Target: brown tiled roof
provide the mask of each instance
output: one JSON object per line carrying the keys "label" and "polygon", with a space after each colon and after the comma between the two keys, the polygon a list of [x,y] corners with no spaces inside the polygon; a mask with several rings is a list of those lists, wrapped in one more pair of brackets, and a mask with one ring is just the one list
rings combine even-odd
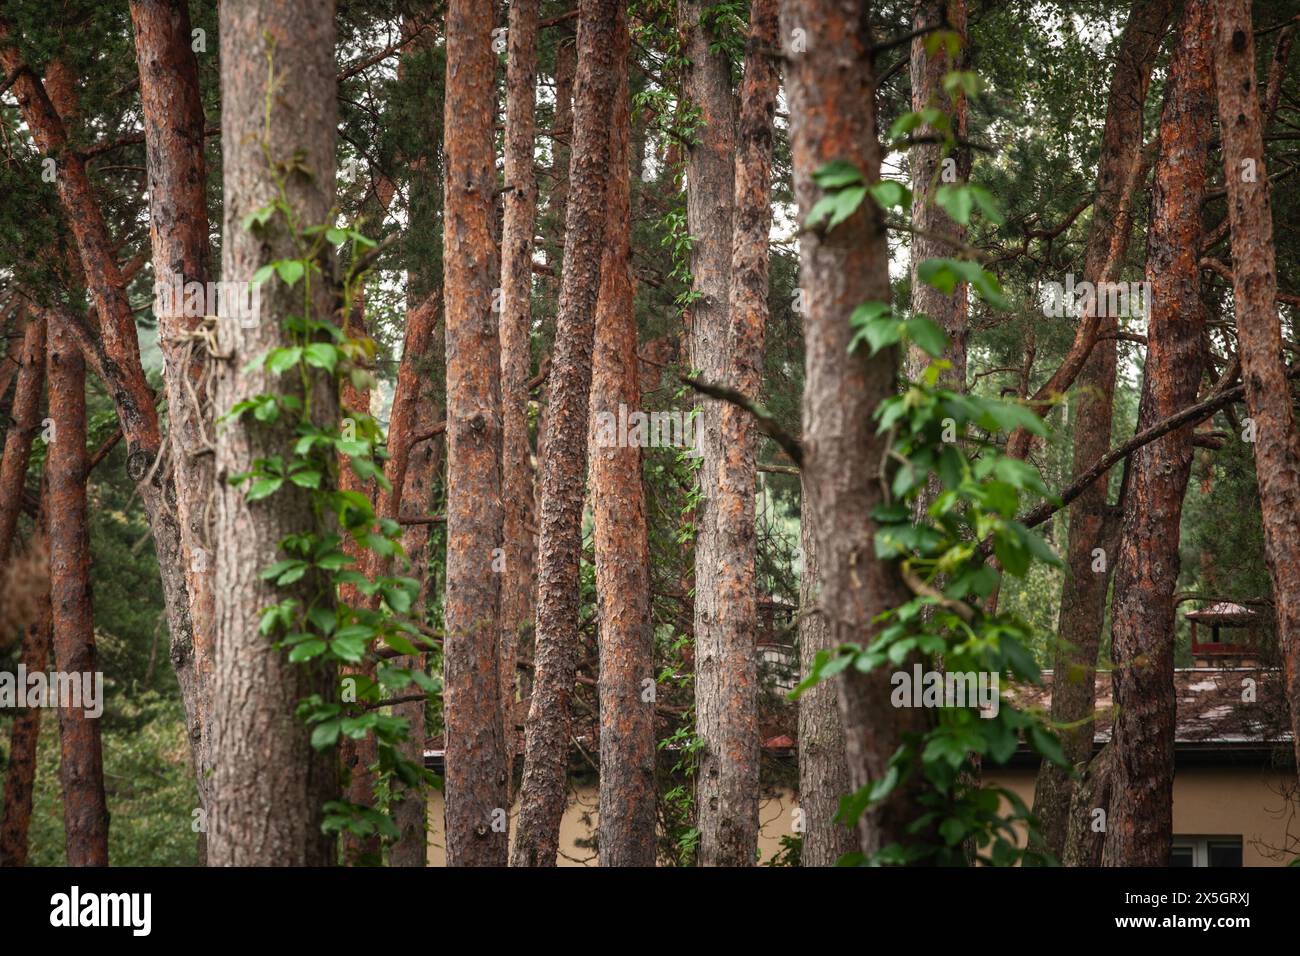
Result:
{"label": "brown tiled roof", "polygon": [[[1275,669],[1250,667],[1246,668],[1191,668],[1174,670],[1174,681],[1177,704],[1175,739],[1177,744],[1265,744],[1290,740],[1281,673]],[[1096,699],[1097,717],[1094,738],[1099,743],[1110,739],[1114,705],[1110,671],[1096,674]],[[1019,687],[1012,692],[1021,706],[1050,710],[1051,690],[1056,675],[1047,670],[1042,687]]]}

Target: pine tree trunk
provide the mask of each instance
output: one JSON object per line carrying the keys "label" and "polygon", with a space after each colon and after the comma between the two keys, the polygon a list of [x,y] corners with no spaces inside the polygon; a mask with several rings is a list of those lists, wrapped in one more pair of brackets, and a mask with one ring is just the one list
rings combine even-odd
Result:
{"label": "pine tree trunk", "polygon": [[[721,402],[704,398],[696,415],[697,449],[701,454],[698,476],[701,500],[695,510],[694,624],[697,731],[701,741],[697,793],[697,825],[700,831],[699,862],[706,866],[751,866],[755,863],[757,834],[756,788],[750,779],[757,763],[749,757],[752,741],[736,742],[739,725],[754,726],[752,702],[745,706],[745,695],[752,696],[753,680],[738,687],[730,683],[740,674],[753,673],[752,646],[733,663],[720,622],[722,595],[721,568],[727,559],[720,531],[718,492],[722,467]],[[683,82],[683,95],[699,116],[686,161],[687,223],[691,239],[690,364],[705,381],[722,382],[726,377],[731,281],[737,111],[726,54],[709,48],[718,39],[702,18],[719,3],[680,0],[677,13],[689,63]]]}
{"label": "pine tree trunk", "polygon": [[507,764],[499,687],[499,578],[493,563],[502,528],[500,451],[501,428],[498,330],[493,311],[493,197],[496,185],[493,148],[495,58],[491,50],[492,4],[483,0],[451,0],[446,24],[447,69],[445,123],[446,196],[444,246],[448,421],[447,590],[445,610],[446,838],[449,865],[506,865]]}
{"label": "pine tree trunk", "polygon": [[[213,751],[216,769],[209,825],[209,858],[213,865],[326,865],[336,862],[336,842],[321,833],[324,803],[338,793],[337,752],[312,750],[307,725],[295,714],[299,701],[315,693],[327,701],[337,699],[337,674],[329,667],[290,662],[258,629],[260,610],[285,598],[309,599],[322,583],[309,575],[292,588],[277,588],[261,579],[261,571],[283,556],[278,544],[288,534],[326,531],[315,516],[309,491],[286,486],[265,500],[248,503],[242,489],[228,485],[229,476],[250,471],[255,459],[284,454],[294,443],[294,422],[256,423],[246,418],[217,432],[216,539],[223,544],[217,555]],[[293,155],[305,169],[290,173],[286,191],[297,220],[305,226],[325,222],[334,200],[336,124],[333,0],[259,0],[221,7],[222,121],[224,204],[223,280],[245,282],[268,261],[297,254],[283,215],[275,214],[257,234],[242,227],[243,219],[276,196],[275,185],[262,146],[277,163]],[[285,394],[294,389],[293,379],[246,366],[254,356],[289,343],[281,321],[303,309],[301,289],[273,280],[262,284],[259,321],[247,325],[228,318],[219,323],[219,348],[228,358],[215,382],[214,406],[220,413],[257,394]],[[333,426],[340,416],[336,388],[323,376],[315,382],[312,421]],[[318,281],[312,310],[317,319],[330,320],[335,304],[331,291]],[[267,54],[271,54],[276,83],[267,125]]]}
{"label": "pine tree trunk", "polygon": [[[600,731],[599,857],[601,866],[654,866],[656,857],[655,708],[653,643],[650,615],[647,533],[639,447],[611,447],[596,440],[600,430],[593,427],[590,454],[591,497],[595,526],[595,566],[598,603]],[[630,41],[625,15],[620,9],[616,29],[614,67],[617,73],[610,130],[610,166],[605,243],[596,316],[591,403],[593,420],[607,414],[618,420],[620,404],[630,413],[641,407],[637,360],[638,333],[630,271],[630,188],[629,175],[630,103],[627,68]]]}
{"label": "pine tree trunk", "polygon": [[[155,289],[180,290],[187,283],[206,284],[209,237],[204,152],[205,122],[187,3],[182,0],[135,0],[130,4],[139,74],[149,179],[150,221]],[[214,547],[209,530],[214,482],[212,450],[213,422],[206,381],[210,358],[198,333],[204,317],[184,315],[185,296],[172,295],[174,309],[157,314],[166,395],[181,551],[193,632],[193,667],[197,709],[196,778],[202,807],[209,806],[212,768],[210,748]]]}
{"label": "pine tree trunk", "polygon": [[47,320],[44,312],[38,310],[31,317],[24,332],[21,351],[21,363],[10,414],[13,422],[5,432],[3,458],[0,462],[0,571],[3,571],[13,544],[19,517],[32,444],[41,429],[40,401],[45,379]]}
{"label": "pine tree trunk", "polygon": [[[1114,698],[1117,712],[1114,733],[1115,764],[1114,797],[1103,857],[1104,865],[1167,866],[1171,844],[1176,699],[1173,680],[1175,625],[1174,593],[1178,577],[1180,516],[1192,458],[1191,424],[1137,450],[1130,460],[1122,538],[1115,570],[1112,641]],[[1148,344],[1137,430],[1141,430],[1195,402],[1203,368],[1204,311],[1199,294],[1198,252],[1212,105],[1212,12],[1210,0],[1188,0],[1172,62],[1160,130],[1160,152],[1155,171],[1146,276],[1151,288],[1147,330]]]}
{"label": "pine tree trunk", "polygon": [[[829,867],[858,846],[854,832],[835,821],[841,799],[850,792],[844,740],[834,685],[826,681],[806,691],[798,699],[799,804],[803,828],[803,841],[799,861],[805,867]],[[802,557],[799,628],[801,680],[809,674],[818,651],[832,649],[827,613],[819,607],[820,586],[814,510],[806,492],[801,495],[800,528]]]}
{"label": "pine tree trunk", "polygon": [[500,330],[503,439],[502,467],[504,555],[505,565],[501,579],[501,640],[500,669],[507,763],[512,775],[515,751],[514,710],[517,693],[516,668],[517,646],[530,646],[534,614],[533,583],[536,544],[532,534],[534,494],[528,426],[528,382],[531,360],[531,309],[533,241],[537,204],[537,187],[534,171],[535,109],[539,0],[518,0],[510,5],[506,88],[505,203],[502,236],[502,297]]}
{"label": "pine tree trunk", "polygon": [[[58,319],[48,329],[47,357],[52,435],[47,460],[49,488],[50,593],[53,655],[56,669],[85,688],[96,682],[97,664],[90,586],[90,546],[87,519],[86,481],[87,477],[85,371],[84,359]],[[80,706],[62,706],[59,711],[61,751],[60,772],[68,866],[107,866],[109,817],[105,796],[100,726],[84,695]]]}
{"label": "pine tree trunk", "polygon": [[[874,559],[872,509],[882,500],[877,476],[885,449],[871,416],[881,401],[895,391],[897,351],[849,354],[849,313],[862,302],[890,300],[885,229],[878,209],[869,202],[830,233],[804,232],[801,236],[801,288],[804,296],[806,337],[802,475],[814,515],[821,586],[820,606],[828,617],[829,642],[868,644],[876,635],[875,615],[911,597],[894,567]],[[782,36],[801,28],[807,44],[805,53],[791,53],[785,81],[790,110],[795,188],[802,222],[819,196],[812,174],[831,159],[851,161],[871,183],[879,179],[880,151],[876,133],[868,8],[861,0],[792,0],[781,8]],[[905,732],[923,732],[926,719],[920,709],[900,709],[890,706],[888,672],[848,673],[836,683],[851,789],[882,777]],[[902,786],[862,816],[858,824],[858,847],[869,856],[886,845],[919,838],[904,831],[915,813],[916,783]]]}
{"label": "pine tree trunk", "polygon": [[[955,60],[948,55],[946,45],[928,54],[926,44],[934,40],[929,32],[917,36],[912,40],[910,63],[913,111],[936,107],[948,114],[958,146],[947,156],[940,142],[920,142],[909,150],[912,179],[912,224],[917,230],[912,239],[910,255],[912,313],[926,315],[944,329],[950,340],[943,356],[953,364],[942,380],[957,391],[965,391],[967,355],[967,285],[961,282],[949,295],[917,279],[917,268],[924,260],[950,256],[955,245],[965,241],[966,228],[952,220],[933,200],[940,186],[965,184],[970,177],[970,149],[960,144],[967,136],[967,104],[963,92],[951,97],[943,88],[943,79],[950,71],[967,69],[966,0],[914,0],[913,26],[918,32],[940,26],[962,37],[962,49]],[[924,351],[912,345],[907,358],[909,378],[919,378],[931,360]],[[938,134],[928,126],[921,126],[915,135],[937,139]],[[923,496],[921,510],[928,506],[928,496]]]}
{"label": "pine tree trunk", "polygon": [[[15,715],[12,723],[7,773],[4,788],[3,818],[0,822],[0,866],[26,866],[28,857],[28,835],[32,812],[32,801],[36,772],[36,762],[42,716],[42,707],[28,707]],[[52,649],[52,620],[47,579],[40,598],[42,606],[39,617],[28,625],[23,633],[22,660],[29,674],[47,670]]]}
{"label": "pine tree trunk", "polygon": [[197,771],[202,765],[199,699],[193,647],[193,631],[178,522],[172,510],[176,491],[170,470],[160,466],[157,460],[164,450],[153,391],[143,372],[134,316],[125,292],[124,277],[114,255],[114,246],[79,152],[69,149],[65,126],[37,74],[27,69],[12,38],[12,26],[0,16],[0,66],[15,79],[13,89],[25,121],[39,149],[47,156],[58,156],[56,185],[64,217],[74,240],[80,265],[99,324],[64,307],[51,309],[80,348],[87,363],[104,384],[114,404],[126,447],[128,477],[135,482],[153,534],[171,642],[171,656],[186,713],[193,761]]}
{"label": "pine tree trunk", "polygon": [[613,0],[581,0],[574,102],[574,122],[562,276],[549,389],[547,446],[543,464],[538,561],[538,602],[534,685],[527,724],[525,759],[512,864],[526,866],[556,866],[559,830],[566,802],[566,774],[569,745],[569,702],[574,684],[578,633],[581,521],[587,460],[588,418],[595,316],[605,226],[609,159],[609,119],[616,86],[614,66],[619,5]]}
{"label": "pine tree trunk", "polygon": [[[1095,726],[1091,719],[1095,708],[1095,675],[1113,557],[1104,546],[1109,517],[1107,481],[1103,476],[1070,505],[1067,556],[1069,571],[1063,586],[1054,668],[1051,719],[1066,728],[1060,732],[1064,752],[1072,767],[1091,759]],[[1171,0],[1137,0],[1120,42],[1110,89],[1097,175],[1097,190],[1085,259],[1085,282],[1105,282],[1112,242],[1118,242],[1122,260],[1129,233],[1127,216],[1116,218],[1142,147],[1143,109],[1152,69],[1171,11]],[[1098,339],[1079,374],[1070,424],[1074,440],[1072,473],[1077,479],[1109,451],[1117,364],[1117,339]],[[1033,813],[1039,818],[1043,845],[1059,858],[1063,851],[1073,787],[1071,772],[1044,760],[1037,775]],[[1101,317],[1101,333],[1112,333],[1119,327],[1115,316]],[[1095,550],[1102,548],[1100,565]]]}
{"label": "pine tree trunk", "polygon": [[[442,380],[441,361],[445,335],[440,323],[442,290],[435,290],[415,311],[426,309],[432,311],[433,321],[424,356],[404,353],[404,364],[409,361],[418,375],[420,391],[416,401],[416,418],[412,426],[415,433],[425,433],[443,418],[436,383]],[[412,445],[404,472],[400,511],[402,517],[428,517],[442,465],[442,442],[436,437]],[[401,833],[389,851],[389,866],[422,867],[427,865],[427,795],[421,791],[403,791],[393,811],[394,821]],[[412,574],[422,579],[420,601],[410,616],[420,621],[425,617],[430,586],[429,568],[430,524],[407,524],[403,530],[402,545],[412,566]],[[409,737],[400,749],[408,760],[422,764],[426,734],[426,707],[424,699],[396,704],[392,713],[408,721]],[[425,666],[422,656],[398,658],[397,666],[414,668]],[[424,321],[408,313],[408,329]]]}
{"label": "pine tree trunk", "polygon": [[1249,0],[1217,0],[1218,21],[1214,48],[1220,123],[1232,245],[1234,305],[1247,408],[1255,427],[1255,461],[1279,643],[1281,647],[1295,753],[1300,757],[1300,444],[1288,381],[1276,301],[1277,275],[1268,179],[1265,168],[1262,125],[1256,84],[1254,41]]}

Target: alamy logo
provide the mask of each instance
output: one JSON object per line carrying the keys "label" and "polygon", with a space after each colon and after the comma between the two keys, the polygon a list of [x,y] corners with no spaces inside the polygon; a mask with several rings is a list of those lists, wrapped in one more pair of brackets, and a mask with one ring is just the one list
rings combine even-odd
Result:
{"label": "alamy logo", "polygon": [[209,316],[236,320],[246,329],[256,325],[260,316],[260,285],[249,282],[182,282],[180,275],[174,275],[171,281],[154,283],[154,309],[156,316],[172,318],[201,318]]}
{"label": "alamy logo", "polygon": [[33,671],[29,673],[24,664],[19,663],[16,673],[0,671],[0,709],[53,708],[82,709],[87,718],[95,719],[103,714],[103,672],[82,672],[78,673]]}
{"label": "alamy logo", "polygon": [[919,663],[914,665],[911,672],[897,670],[891,677],[891,704],[896,708],[921,707],[931,708],[946,707],[978,708],[982,718],[995,718],[1000,710],[999,675],[995,672],[924,671]]}
{"label": "alamy logo", "polygon": [[1150,284],[1146,282],[1120,283],[1103,283],[1099,286],[1087,281],[1076,284],[1074,274],[1066,274],[1065,283],[1053,282],[1046,283],[1043,290],[1047,298],[1043,305],[1043,315],[1054,318],[1069,317],[1079,318],[1086,314],[1098,317],[1133,317],[1146,315],[1150,299]]}
{"label": "alamy logo", "polygon": [[702,454],[701,437],[696,418],[692,412],[676,410],[647,413],[639,411],[629,412],[625,403],[619,403],[618,412],[602,411],[596,413],[594,439],[597,447],[677,447],[690,449],[688,455],[695,457]]}
{"label": "alamy logo", "polygon": [[131,927],[134,937],[148,936],[151,931],[151,893],[81,893],[78,886],[73,885],[69,893],[58,893],[51,897],[50,925],[56,927]]}

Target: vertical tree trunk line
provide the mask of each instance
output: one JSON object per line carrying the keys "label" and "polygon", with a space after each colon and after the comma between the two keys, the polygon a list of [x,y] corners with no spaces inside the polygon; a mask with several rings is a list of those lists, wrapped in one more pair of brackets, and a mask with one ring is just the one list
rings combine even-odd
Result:
{"label": "vertical tree trunk line", "polygon": [[499,687],[499,577],[492,564],[502,531],[500,378],[498,328],[493,311],[493,198],[496,185],[493,150],[495,58],[491,48],[492,4],[486,0],[451,0],[446,20],[447,78],[444,125],[446,177],[444,248],[448,426],[447,591],[445,611],[446,843],[450,865],[505,865],[509,847],[503,819],[508,811],[506,753]]}
{"label": "vertical tree trunk line", "polygon": [[[895,391],[898,351],[889,349],[869,358],[864,351],[849,354],[849,314],[861,302],[890,300],[885,228],[878,208],[869,202],[830,233],[805,232],[800,239],[800,282],[804,297],[806,340],[803,421],[804,460],[801,472],[814,514],[820,575],[819,610],[827,622],[830,642],[869,644],[876,634],[875,615],[910,599],[895,567],[876,560],[871,550],[875,527],[870,515],[882,495],[876,478],[885,449],[871,416],[880,402]],[[789,56],[785,83],[790,112],[795,188],[801,220],[805,220],[819,195],[812,176],[823,164],[836,159],[854,163],[870,183],[879,179],[880,148],[876,132],[869,7],[861,0],[792,0],[781,7],[782,36],[804,29],[808,52]],[[889,703],[889,675],[883,671],[871,674],[847,673],[835,679],[851,789],[882,777],[905,732],[922,732],[926,718],[919,709],[895,709]],[[910,780],[862,815],[857,825],[858,847],[868,857],[890,843],[917,840],[921,835],[906,832],[915,812],[917,783]]]}
{"label": "vertical tree trunk line", "polygon": [[539,0],[518,0],[510,5],[507,62],[504,220],[502,231],[502,296],[500,330],[503,440],[502,457],[503,534],[505,567],[502,573],[500,678],[508,772],[512,778],[515,748],[514,709],[517,693],[516,670],[517,646],[528,644],[534,616],[533,583],[536,544],[532,536],[534,494],[528,432],[528,381],[530,367],[532,262],[538,191],[534,169],[535,110]]}
{"label": "vertical tree trunk line", "polygon": [[[149,183],[151,246],[155,286],[179,291],[189,282],[207,283],[209,231],[206,203],[205,122],[187,3],[182,0],[133,0],[130,6],[139,72]],[[210,359],[198,334],[205,317],[184,315],[184,296],[172,296],[173,309],[157,315],[168,409],[170,447],[183,568],[193,630],[193,664],[196,705],[194,727],[198,735],[195,772],[201,806],[210,804],[212,762],[210,748],[214,547],[209,530],[215,484],[211,440],[214,425],[206,382]],[[201,856],[206,840],[200,835]]]}
{"label": "vertical tree trunk line", "polygon": [[[1067,551],[1069,574],[1063,587],[1054,664],[1051,710],[1053,721],[1067,727],[1060,732],[1064,752],[1072,768],[1091,759],[1093,750],[1096,666],[1105,616],[1107,591],[1114,562],[1106,532],[1115,524],[1108,505],[1108,481],[1103,476],[1070,505]],[[1097,191],[1085,255],[1085,282],[1102,283],[1114,240],[1127,247],[1129,217],[1116,215],[1129,188],[1130,170],[1141,161],[1144,104],[1154,61],[1171,14],[1170,0],[1136,0],[1122,37],[1111,82],[1097,174]],[[1070,423],[1074,434],[1072,474],[1078,478],[1109,451],[1117,364],[1117,339],[1099,339],[1079,373]],[[1073,787],[1070,771],[1044,760],[1037,776],[1033,812],[1040,819],[1043,845],[1059,858],[1063,851]],[[1101,318],[1101,333],[1112,333],[1119,328],[1116,316]],[[1096,571],[1096,548],[1102,548],[1103,570]]]}
{"label": "vertical tree trunk line", "polygon": [[[804,692],[798,702],[799,807],[803,829],[803,840],[800,857],[801,865],[811,867],[834,867],[838,860],[858,846],[855,832],[836,821],[840,801],[850,790],[844,739],[834,684],[823,682]],[[807,492],[801,492],[800,548],[802,556],[799,628],[801,680],[809,675],[818,651],[833,649],[826,613],[819,608],[820,576],[817,548],[816,514]]]}
{"label": "vertical tree trunk line", "polygon": [[[336,862],[336,842],[321,832],[324,803],[338,794],[337,752],[313,750],[306,726],[296,713],[299,700],[316,693],[328,702],[338,698],[337,673],[328,666],[291,663],[258,628],[260,610],[289,596],[307,601],[317,583],[311,574],[290,588],[277,588],[261,578],[261,571],[283,556],[277,544],[288,534],[328,530],[318,526],[309,491],[286,487],[267,499],[251,503],[226,479],[250,470],[254,460],[284,453],[294,440],[293,422],[262,424],[245,419],[218,431],[216,533],[223,546],[217,553],[213,748],[216,768],[209,824],[209,858],[213,865],[326,866]],[[245,218],[277,195],[262,145],[276,163],[295,155],[301,168],[288,174],[287,194],[298,221],[307,226],[325,222],[334,200],[337,113],[333,0],[258,0],[221,6],[222,135],[224,192],[223,275],[225,281],[246,282],[267,261],[298,254],[283,215],[277,214],[256,234],[241,226]],[[287,343],[281,320],[303,310],[302,291],[270,280],[262,286],[259,320],[246,326],[230,319],[219,323],[219,348],[228,358],[215,382],[214,405],[222,413],[255,394],[287,394],[295,386],[262,368],[244,368],[251,358]],[[339,420],[338,392],[323,375],[314,383],[311,421],[332,426]],[[329,321],[336,304],[332,290],[319,282],[311,306],[314,317]],[[264,128],[268,53],[277,83],[268,128]]]}
{"label": "vertical tree trunk line", "polygon": [[[965,391],[968,326],[967,285],[960,282],[949,295],[917,279],[917,266],[927,259],[946,256],[965,239],[966,228],[953,220],[933,201],[938,189],[947,184],[959,185],[968,182],[971,165],[970,149],[963,145],[967,135],[967,106],[965,94],[959,90],[951,95],[944,91],[943,80],[950,71],[968,68],[966,0],[914,0],[913,28],[917,31],[949,30],[961,36],[962,50],[954,60],[943,45],[931,55],[926,45],[934,39],[930,32],[921,33],[912,39],[910,62],[913,111],[937,107],[950,117],[952,134],[959,141],[951,156],[945,156],[941,142],[921,142],[909,149],[912,179],[912,225],[918,230],[912,240],[910,252],[912,312],[930,317],[948,334],[949,342],[943,356],[953,364],[942,378],[958,391]],[[930,362],[928,354],[912,345],[907,356],[908,376],[918,379]],[[921,137],[938,135],[926,125],[917,132]],[[917,507],[929,506],[925,495]]]}
{"label": "vertical tree trunk line", "polygon": [[615,0],[581,0],[564,254],[555,343],[550,373],[546,446],[542,475],[534,684],[527,724],[525,758],[512,865],[556,866],[560,825],[566,802],[566,771],[569,748],[569,703],[575,678],[579,606],[579,570],[595,311],[599,291],[602,242],[604,238],[609,167],[609,121],[615,89],[615,38],[619,7]]}
{"label": "vertical tree trunk line", "polygon": [[[650,614],[648,547],[640,447],[608,447],[597,440],[601,429],[591,428],[590,471],[598,609],[600,730],[599,857],[601,866],[654,866],[656,856],[655,701],[653,690],[653,635]],[[614,67],[617,77],[612,99],[607,220],[596,317],[591,392],[591,416],[618,416],[620,404],[630,413],[641,409],[637,362],[638,333],[630,271],[630,183],[629,179],[630,101],[627,72],[630,41],[625,14],[620,8],[615,29]]]}
{"label": "vertical tree trunk line", "polygon": [[85,370],[84,359],[58,319],[48,329],[47,362],[52,434],[47,461],[49,480],[50,601],[53,655],[57,671],[69,676],[84,691],[79,706],[69,706],[73,701],[60,701],[59,718],[61,750],[60,775],[63,796],[67,859],[68,866],[107,866],[109,818],[104,782],[99,715],[92,715],[84,693],[98,683],[94,626],[90,590],[90,549],[86,487],[87,480]]}
{"label": "vertical tree trunk line", "polygon": [[[1171,844],[1176,699],[1173,681],[1175,622],[1174,592],[1179,571],[1179,531],[1182,505],[1192,457],[1190,424],[1140,449],[1131,458],[1122,538],[1115,570],[1112,641],[1115,724],[1115,777],[1103,859],[1104,866],[1167,866]],[[1198,254],[1211,114],[1213,10],[1209,0],[1189,0],[1185,7],[1177,45],[1172,59],[1160,130],[1160,151],[1155,170],[1146,277],[1151,286],[1146,353],[1138,431],[1195,402],[1204,364],[1202,336],[1205,318],[1199,292]]]}
{"label": "vertical tree trunk line", "polygon": [[32,444],[41,427],[40,401],[45,381],[47,321],[44,311],[36,309],[24,330],[20,354],[21,362],[11,410],[12,423],[5,433],[3,457],[0,461],[0,573],[4,569],[15,538]]}
{"label": "vertical tree trunk line", "polygon": [[1254,452],[1266,546],[1266,556],[1275,604],[1276,629],[1283,660],[1283,672],[1295,755],[1300,759],[1300,444],[1283,355],[1283,342],[1276,304],[1277,276],[1269,182],[1265,166],[1260,100],[1256,92],[1255,52],[1250,0],[1217,0],[1218,23],[1213,43],[1233,260],[1233,287],[1241,365],[1248,411],[1255,426]]}
{"label": "vertical tree trunk line", "polygon": [[[9,866],[20,867],[28,864],[28,837],[32,813],[37,757],[43,708],[32,706],[17,713],[13,720],[4,790],[3,815],[0,819],[0,867]],[[40,605],[37,618],[27,624],[22,636],[21,659],[28,673],[43,672],[48,668],[52,654],[52,618],[48,575],[40,583],[40,593],[35,596]],[[37,521],[37,531],[28,547],[48,552],[48,539],[45,528],[48,511],[48,488],[42,491],[42,506]]]}
{"label": "vertical tree trunk line", "polygon": [[[754,865],[757,833],[756,808],[746,786],[754,761],[744,759],[748,744],[738,753],[728,731],[727,694],[739,688],[728,687],[728,658],[719,620],[721,598],[720,568],[726,557],[722,550],[717,497],[723,457],[720,402],[702,398],[696,420],[696,448],[700,455],[698,477],[701,499],[695,510],[694,620],[697,733],[702,743],[697,774],[697,825],[700,832],[699,860],[704,866]],[[688,307],[691,366],[702,378],[714,382],[725,380],[730,307],[737,111],[726,54],[710,48],[717,39],[705,21],[708,12],[719,4],[710,0],[679,0],[678,17],[689,65],[683,79],[683,96],[698,113],[697,125],[686,155],[687,228],[693,240],[690,253],[691,301]]]}

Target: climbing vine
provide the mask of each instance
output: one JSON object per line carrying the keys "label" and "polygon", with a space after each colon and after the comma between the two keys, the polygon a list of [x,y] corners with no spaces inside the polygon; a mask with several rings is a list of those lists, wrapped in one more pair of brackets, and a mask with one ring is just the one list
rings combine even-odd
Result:
{"label": "climbing vine", "polygon": [[[349,537],[358,556],[377,555],[382,562],[404,557],[397,522],[377,515],[368,494],[340,489],[339,472],[343,460],[361,480],[389,490],[382,466],[385,439],[379,423],[366,412],[349,408],[343,422],[322,424],[313,418],[313,392],[324,387],[338,390],[347,377],[359,388],[375,384],[368,368],[374,357],[374,341],[348,336],[336,322],[313,316],[321,283],[326,284],[347,316],[355,305],[366,274],[366,253],[377,245],[360,231],[360,220],[347,226],[302,223],[287,195],[291,175],[310,175],[297,157],[274,157],[269,144],[274,73],[273,50],[267,54],[268,80],[262,151],[276,187],[276,197],[244,218],[242,227],[258,233],[279,222],[293,240],[294,255],[264,264],[252,277],[252,283],[281,282],[300,293],[301,312],[291,312],[280,321],[286,344],[254,357],[244,370],[263,369],[295,384],[286,394],[263,393],[236,404],[221,417],[225,425],[243,421],[249,429],[292,421],[294,440],[281,453],[255,459],[249,471],[229,477],[251,503],[293,488],[309,491],[315,529],[289,534],[277,543],[282,558],[261,571],[261,577],[281,589],[296,585],[295,592],[261,611],[260,631],[295,664],[374,665],[374,677],[355,672],[343,677],[336,700],[313,694],[299,702],[298,714],[311,728],[310,743],[318,752],[336,747],[344,737],[358,740],[374,735],[378,790],[388,794],[437,782],[435,776],[402,755],[397,746],[413,731],[404,719],[381,712],[387,696],[413,686],[428,695],[438,684],[421,669],[391,664],[390,655],[417,656],[435,645],[418,623],[406,617],[418,596],[419,582],[412,577],[383,574],[370,580],[343,546]],[[399,830],[383,809],[339,800],[325,804],[324,832],[396,839]],[[340,587],[351,584],[372,606],[351,606],[340,600]],[[349,263],[340,280],[326,274],[326,264],[345,254]]]}

